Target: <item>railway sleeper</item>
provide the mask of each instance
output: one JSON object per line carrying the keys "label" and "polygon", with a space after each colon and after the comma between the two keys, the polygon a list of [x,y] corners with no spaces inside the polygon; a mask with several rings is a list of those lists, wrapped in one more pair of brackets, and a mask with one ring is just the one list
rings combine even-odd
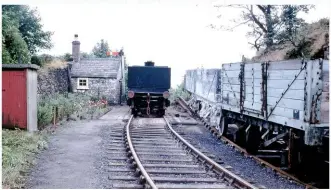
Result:
{"label": "railway sleeper", "polygon": [[[156,177],[173,178],[187,179],[188,178],[201,178],[203,179],[208,178],[212,178],[214,177],[210,174],[206,173],[183,173],[177,172],[179,173],[149,173],[149,175],[152,179]],[[197,182],[199,182],[198,180]],[[177,183],[176,181],[175,183]]]}
{"label": "railway sleeper", "polygon": [[158,182],[169,182],[176,183],[191,182],[195,183],[196,182],[203,182],[214,183],[218,181],[216,178],[204,178],[184,177],[185,178],[181,177],[177,176],[178,177],[152,177],[153,181]]}
{"label": "railway sleeper", "polygon": [[[138,142],[157,142],[161,140],[154,138],[156,139],[142,139],[144,138],[139,139],[135,138],[134,140],[133,138],[133,141]],[[173,142],[175,141],[168,139],[170,140],[166,139],[163,139],[162,142],[168,143]]]}
{"label": "railway sleeper", "polygon": [[[106,150],[113,151],[125,151],[126,150],[125,147],[109,147],[107,148],[106,149]],[[112,146],[111,144],[110,146]]]}
{"label": "railway sleeper", "polygon": [[129,183],[131,184],[123,183],[113,183],[112,186],[113,189],[143,189],[144,187],[143,185],[139,184]]}
{"label": "railway sleeper", "polygon": [[160,138],[158,137],[165,138],[169,138],[172,136],[169,134],[165,134],[167,133],[161,134],[155,134],[139,133],[131,133],[131,137],[134,138],[144,138],[149,137]]}
{"label": "railway sleeper", "polygon": [[150,142],[149,145],[139,144],[135,144],[135,148],[148,148],[146,149],[151,148],[155,148],[162,149],[167,148],[171,149],[174,148],[178,148],[178,146],[176,145],[171,145],[173,146],[167,145],[150,145]]}
{"label": "railway sleeper", "polygon": [[152,161],[167,162],[193,162],[193,159],[191,159],[185,158],[187,159],[179,158],[160,158],[159,156],[155,158],[152,158],[149,156],[146,157],[142,156],[139,158],[143,161]]}
{"label": "railway sleeper", "polygon": [[182,169],[178,168],[168,168],[164,169],[150,168],[152,169],[147,169],[148,173],[170,174],[203,174],[207,173],[202,169],[198,168],[192,168],[191,169],[183,168],[185,169],[181,168]]}
{"label": "railway sleeper", "polygon": [[178,156],[182,157],[186,155],[185,153],[170,153],[166,152],[166,151],[162,153],[152,152],[143,152],[137,151],[137,154],[142,155],[150,155],[155,156],[153,155],[158,156]]}
{"label": "railway sleeper", "polygon": [[191,164],[172,164],[166,163],[168,164],[159,163],[155,163],[153,164],[149,163],[149,164],[147,163],[143,165],[145,166],[143,167],[148,168],[152,168],[150,167],[155,168],[197,168],[201,167],[199,165]]}
{"label": "railway sleeper", "polygon": [[126,168],[111,168],[105,169],[109,172],[134,172],[135,170],[134,169],[125,167]]}
{"label": "railway sleeper", "polygon": [[118,156],[110,158],[108,159],[111,160],[127,160],[128,158],[124,153],[122,156]]}
{"label": "railway sleeper", "polygon": [[142,148],[135,148],[137,152],[147,152],[151,151],[149,152],[159,153],[168,152],[175,153],[179,152],[177,153],[182,153],[183,151],[184,150],[180,148],[176,149],[162,149],[162,150],[155,148],[156,149],[150,148],[152,149]]}
{"label": "railway sleeper", "polygon": [[140,135],[132,135],[131,137],[134,139],[145,139],[143,138],[157,139],[162,138],[167,139],[171,139],[171,136],[169,135],[163,134],[165,135],[148,135],[142,134]]}
{"label": "railway sleeper", "polygon": [[134,144],[137,145],[150,145],[161,146],[159,145],[164,146],[169,146],[173,145],[171,146],[175,146],[178,144],[174,142],[169,143],[163,142],[162,143],[158,142],[151,142],[137,141],[133,140]]}
{"label": "railway sleeper", "polygon": [[137,178],[133,176],[123,175],[124,176],[118,175],[109,175],[108,178],[110,180],[118,180],[133,181],[137,181]]}
{"label": "railway sleeper", "polygon": [[153,130],[152,132],[150,128],[149,130],[133,130],[129,133],[134,134],[152,134],[150,135],[155,134],[157,135],[162,134],[168,134],[166,133],[165,133],[164,128],[160,129],[151,129]]}
{"label": "railway sleeper", "polygon": [[205,184],[188,183],[184,184],[179,184],[161,183],[162,184],[157,183],[157,187],[160,189],[230,189],[232,188],[224,184]]}

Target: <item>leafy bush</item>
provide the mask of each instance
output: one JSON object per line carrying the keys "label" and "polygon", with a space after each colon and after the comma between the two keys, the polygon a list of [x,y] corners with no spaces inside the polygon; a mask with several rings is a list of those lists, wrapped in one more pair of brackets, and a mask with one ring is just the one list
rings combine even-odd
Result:
{"label": "leafy bush", "polygon": [[63,59],[66,61],[73,61],[72,55],[70,53],[66,53],[65,55],[64,53]]}
{"label": "leafy bush", "polygon": [[44,127],[46,125],[50,123],[51,123],[53,115],[52,106],[47,102],[41,102],[43,103],[39,103],[37,110],[38,126],[39,129]]}
{"label": "leafy bush", "polygon": [[31,58],[31,63],[34,64],[35,64],[41,67],[46,66],[44,65],[49,64],[54,61],[55,61],[55,58],[52,56],[47,54],[43,54],[41,55],[33,55]]}
{"label": "leafy bush", "polygon": [[90,98],[90,101],[94,101],[92,102],[98,101],[98,98],[93,96]]}
{"label": "leafy bush", "polygon": [[183,82],[182,84],[178,85],[176,89],[170,89],[170,97],[169,99],[172,104],[178,97],[182,97],[184,100],[188,100],[190,98],[190,94],[186,91],[185,92],[184,86]]}
{"label": "leafy bush", "polygon": [[54,57],[50,55],[46,54],[43,54],[39,56],[40,61],[41,59],[41,64],[44,65],[53,61],[54,59]]}
{"label": "leafy bush", "polygon": [[37,56],[35,55],[31,57],[31,64],[35,64],[39,66],[43,66],[42,65],[40,58]]}
{"label": "leafy bush", "polygon": [[47,125],[51,123],[54,116],[54,107],[57,111],[57,119],[62,119],[69,116],[74,113],[81,111],[82,109],[88,105],[90,97],[80,94],[73,94],[67,93],[69,94],[56,94],[51,97],[45,97],[40,100],[38,104],[38,124],[39,128],[42,128]]}

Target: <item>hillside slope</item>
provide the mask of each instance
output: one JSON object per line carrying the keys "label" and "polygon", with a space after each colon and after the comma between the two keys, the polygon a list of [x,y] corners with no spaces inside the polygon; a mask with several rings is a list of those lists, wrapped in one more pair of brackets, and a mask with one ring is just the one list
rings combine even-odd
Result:
{"label": "hillside slope", "polygon": [[267,51],[263,50],[259,51],[256,56],[252,58],[252,61],[271,61],[284,60],[289,59],[302,58],[301,53],[303,51],[306,58],[321,58],[328,59],[329,49],[329,19],[324,18],[316,22],[308,25],[301,28],[298,33],[298,38],[300,39],[305,38],[304,42],[297,48],[289,42],[281,45],[274,45],[271,50]]}

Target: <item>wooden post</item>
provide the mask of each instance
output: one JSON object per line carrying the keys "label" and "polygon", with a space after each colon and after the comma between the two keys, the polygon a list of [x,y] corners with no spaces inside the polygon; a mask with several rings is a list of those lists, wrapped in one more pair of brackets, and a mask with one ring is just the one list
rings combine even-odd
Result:
{"label": "wooden post", "polygon": [[55,119],[56,115],[55,111],[55,107],[53,107],[52,111],[53,109],[53,125],[55,128]]}

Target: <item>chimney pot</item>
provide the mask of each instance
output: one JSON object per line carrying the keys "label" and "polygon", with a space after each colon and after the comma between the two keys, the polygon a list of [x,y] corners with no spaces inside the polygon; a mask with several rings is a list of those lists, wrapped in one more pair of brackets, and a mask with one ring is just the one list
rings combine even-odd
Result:
{"label": "chimney pot", "polygon": [[73,61],[75,62],[79,62],[80,60],[80,42],[78,40],[78,34],[75,34],[74,36],[75,38],[73,42],[72,43],[72,53]]}

